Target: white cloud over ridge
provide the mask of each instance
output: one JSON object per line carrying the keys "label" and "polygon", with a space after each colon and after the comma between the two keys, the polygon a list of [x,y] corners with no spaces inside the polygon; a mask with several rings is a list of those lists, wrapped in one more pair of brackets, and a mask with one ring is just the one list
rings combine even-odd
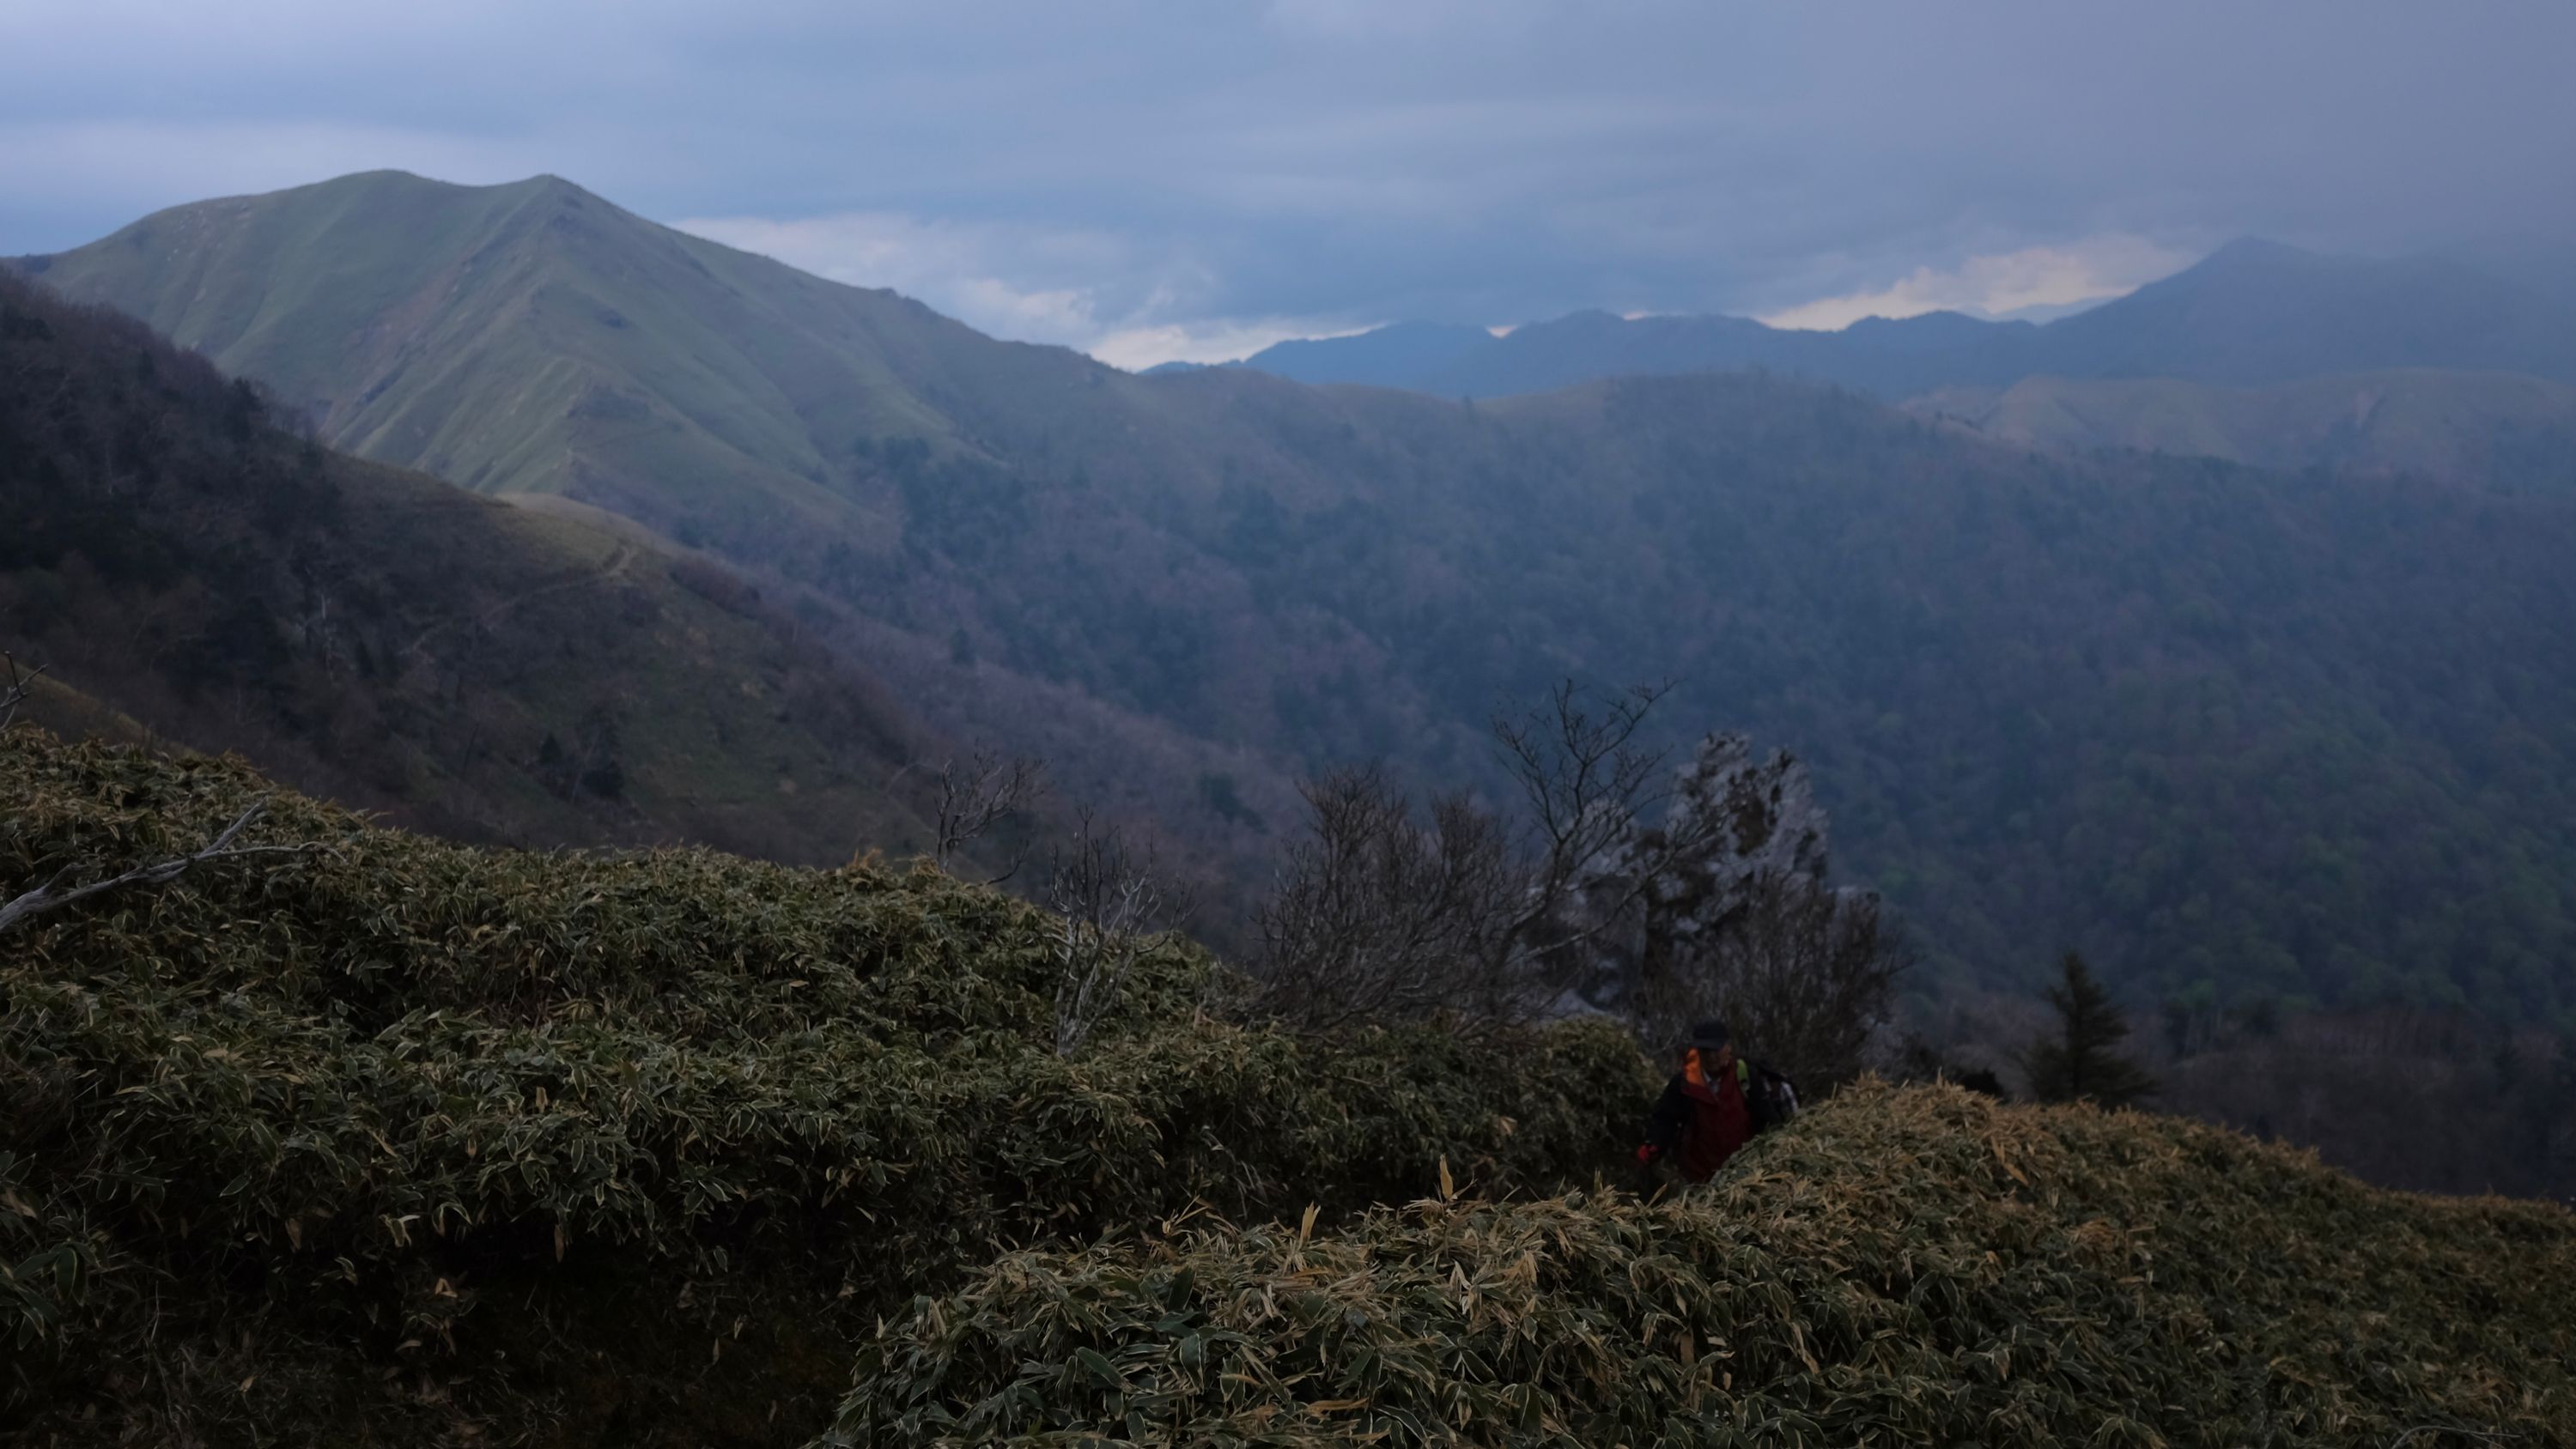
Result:
{"label": "white cloud over ridge", "polygon": [[896,290],[993,336],[1072,347],[1122,368],[1138,369],[1169,361],[1214,362],[1238,360],[1278,341],[1363,330],[1328,318],[1226,317],[1205,314],[1210,282],[1203,269],[1179,255],[1150,256],[1114,233],[1022,223],[934,221],[891,212],[859,212],[796,220],[745,217],[685,219],[677,229],[778,260],[832,281]]}
{"label": "white cloud over ridge", "polygon": [[[675,223],[681,230],[765,255],[831,280],[898,291],[994,336],[1073,347],[1122,368],[1139,369],[1168,361],[1235,361],[1282,340],[1350,335],[1365,328],[1340,317],[1209,315],[1204,308],[1216,288],[1205,270],[1178,256],[1144,257],[1130,241],[1108,231],[1052,228],[1036,223],[946,222],[887,212],[860,212],[805,219],[693,218]],[[1987,318],[2052,315],[2118,296],[2186,267],[2197,254],[2136,236],[2112,232],[2058,245],[1971,256],[1949,267],[1920,266],[1888,286],[1825,297],[1759,314],[1757,320],[1780,328],[1838,330],[1864,317],[1904,318],[1947,309]]]}
{"label": "white cloud over ridge", "polygon": [[1900,319],[1948,309],[1984,318],[2045,315],[2120,296],[2189,266],[2196,254],[2130,235],[2108,233],[2061,245],[2028,247],[2002,254],[1972,255],[1950,267],[1921,266],[1888,287],[1830,296],[1761,314],[1755,319],[1775,328],[1836,331],[1866,317]]}

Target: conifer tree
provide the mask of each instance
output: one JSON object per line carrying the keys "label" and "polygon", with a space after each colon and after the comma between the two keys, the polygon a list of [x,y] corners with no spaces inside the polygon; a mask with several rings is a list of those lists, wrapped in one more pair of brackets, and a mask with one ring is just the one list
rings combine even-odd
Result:
{"label": "conifer tree", "polygon": [[2117,1052],[2117,1045],[2129,1034],[2129,1025],[2078,953],[2069,950],[2062,963],[2063,980],[2045,993],[2060,1019],[2056,1031],[2034,1040],[2021,1059],[2033,1097],[2041,1102],[2090,1101],[2106,1108],[2129,1106],[2157,1091],[2155,1080],[2135,1061]]}

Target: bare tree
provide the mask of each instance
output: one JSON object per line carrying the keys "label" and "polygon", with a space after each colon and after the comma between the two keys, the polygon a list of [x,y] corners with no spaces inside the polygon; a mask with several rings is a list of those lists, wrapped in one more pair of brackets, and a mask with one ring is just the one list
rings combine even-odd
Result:
{"label": "bare tree", "polygon": [[1659,802],[1665,754],[1636,744],[1637,735],[1669,686],[1637,686],[1594,707],[1571,680],[1554,688],[1546,705],[1520,717],[1496,716],[1491,728],[1505,766],[1527,803],[1535,850],[1529,893],[1512,919],[1511,934],[1523,950],[1542,955],[1572,947],[1611,926],[1643,887],[1641,879],[1625,895],[1593,900],[1580,912],[1568,910],[1578,895],[1603,885],[1612,853],[1633,841],[1640,816]]}
{"label": "bare tree", "polygon": [[203,848],[191,854],[125,871],[121,874],[67,890],[57,889],[79,868],[77,863],[66,865],[47,881],[0,905],[0,934],[39,913],[67,906],[92,896],[129,885],[166,883],[201,865],[248,857],[302,854],[321,848],[315,844],[234,846],[233,841],[266,810],[265,800],[253,804]]}
{"label": "bare tree", "polygon": [[1672,797],[1664,751],[1642,747],[1637,737],[1665,689],[1641,686],[1598,701],[1569,682],[1524,716],[1496,718],[1493,729],[1501,760],[1526,809],[1518,827],[1461,793],[1434,797],[1423,813],[1376,768],[1339,770],[1305,784],[1309,832],[1289,849],[1272,896],[1256,915],[1263,942],[1259,1012],[1306,1029],[1327,1031],[1360,1021],[1441,1018],[1472,1028],[1526,1020],[1547,1010],[1583,973],[1579,966],[1633,926],[1665,859],[1693,848],[1714,825],[1645,830],[1640,817]]}
{"label": "bare tree", "polygon": [[1823,873],[1823,814],[1814,806],[1803,768],[1785,751],[1757,761],[1745,735],[1714,732],[1703,737],[1687,762],[1674,768],[1669,751],[1642,747],[1636,739],[1668,688],[1642,685],[1594,706],[1569,682],[1553,691],[1546,705],[1519,720],[1498,719],[1493,728],[1507,768],[1529,804],[1533,838],[1532,888],[1514,923],[1517,950],[1528,959],[1588,954],[1625,958],[1631,971],[1650,971],[1659,940],[1674,929],[1721,928],[1744,881],[1764,868]]}
{"label": "bare tree", "polygon": [[1050,875],[1048,905],[1058,917],[1052,948],[1057,972],[1055,991],[1055,1046],[1059,1056],[1072,1057],[1119,1000],[1128,975],[1153,933],[1175,926],[1187,912],[1187,901],[1167,893],[1157,877],[1153,852],[1136,853],[1114,827],[1100,828],[1085,810],[1068,845],[1058,851]]}
{"label": "bare tree", "polygon": [[[998,823],[1027,809],[1046,790],[1043,762],[1023,756],[1005,760],[989,751],[978,751],[963,767],[951,758],[940,769],[934,861],[942,871],[950,870],[964,848]],[[998,884],[1014,875],[1026,859],[1023,851],[1004,872],[987,883]]]}
{"label": "bare tree", "polygon": [[1667,751],[1638,743],[1649,714],[1667,692],[1664,687],[1638,687],[1596,706],[1567,683],[1525,719],[1495,722],[1504,760],[1531,809],[1531,882],[1512,926],[1511,969],[1545,975],[1557,989],[1635,1016],[1656,979],[1670,970],[1678,938],[1722,934],[1744,904],[1747,884],[1765,870],[1823,875],[1823,814],[1814,804],[1803,766],[1784,751],[1759,759],[1741,733],[1708,733],[1678,768]]}
{"label": "bare tree", "polygon": [[1668,969],[1647,981],[1640,1022],[1654,1040],[1677,1039],[1688,1022],[1718,1016],[1773,1068],[1817,1091],[1859,1075],[1874,1036],[1888,1019],[1895,980],[1912,963],[1911,951],[1873,893],[1829,886],[1813,875],[1762,869],[1742,889],[1724,930],[1694,935],[1680,942]]}
{"label": "bare tree", "polygon": [[1530,873],[1501,821],[1460,794],[1434,798],[1424,823],[1403,792],[1374,767],[1332,772],[1301,787],[1309,809],[1309,834],[1289,848],[1274,894],[1256,912],[1263,970],[1254,1010],[1309,1030],[1330,1031],[1358,1022],[1417,1019],[1444,1014],[1477,1024],[1522,1019],[1538,1007],[1525,978],[1508,971],[1510,925],[1529,894]]}
{"label": "bare tree", "polygon": [[31,671],[23,670],[12,654],[0,650],[0,665],[4,665],[8,676],[5,686],[0,686],[0,730],[5,730],[13,723],[19,707],[32,696],[33,681],[46,671],[43,665]]}
{"label": "bare tree", "polygon": [[1781,1066],[1827,1083],[1844,1078],[1886,1013],[1892,979],[1907,960],[1874,895],[1826,887],[1825,823],[1802,764],[1783,751],[1760,758],[1742,734],[1708,734],[1679,768],[1639,738],[1664,689],[1641,688],[1598,702],[1568,683],[1527,715],[1494,723],[1503,762],[1527,808],[1521,829],[1457,794],[1431,800],[1425,821],[1401,790],[1374,769],[1334,772],[1305,785],[1310,829],[1288,852],[1273,894],[1257,915],[1263,943],[1257,1012],[1308,1029],[1329,1030],[1362,1021],[1443,1017],[1470,1027],[1519,1021],[1557,1009],[1612,1011],[1651,1033],[1695,1016],[1725,1016]]}

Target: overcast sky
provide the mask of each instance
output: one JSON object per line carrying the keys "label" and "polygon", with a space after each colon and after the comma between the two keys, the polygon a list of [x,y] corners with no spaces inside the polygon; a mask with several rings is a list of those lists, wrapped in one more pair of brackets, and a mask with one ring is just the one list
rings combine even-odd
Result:
{"label": "overcast sky", "polygon": [[845,280],[896,287],[992,333],[1085,347],[1121,364],[1237,355],[1270,341],[1410,317],[1501,325],[1577,309],[1742,313],[1807,327],[1951,306],[2001,313],[2116,295],[2242,233],[2380,255],[2500,236],[2576,236],[2576,2],[2333,0],[1736,4],[1713,0],[1063,0],[932,4],[490,0],[0,0],[0,253],[63,249],[166,205],[392,166],[468,183],[559,173],[633,210]]}

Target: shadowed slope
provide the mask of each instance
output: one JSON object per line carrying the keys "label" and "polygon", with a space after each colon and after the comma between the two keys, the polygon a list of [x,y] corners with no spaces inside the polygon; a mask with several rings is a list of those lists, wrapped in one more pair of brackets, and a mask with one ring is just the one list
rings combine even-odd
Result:
{"label": "shadowed slope", "polygon": [[[433,479],[339,456],[269,427],[257,398],[123,318],[88,314],[0,275],[0,607],[0,645],[175,740],[247,752],[297,784],[456,835],[536,844],[703,841],[800,861],[837,861],[870,843],[899,851],[925,842],[915,796],[894,782],[931,740],[884,692],[812,642],[719,565],[669,557],[628,524],[624,535],[469,494]],[[77,724],[78,712],[39,708],[38,718]]]}

